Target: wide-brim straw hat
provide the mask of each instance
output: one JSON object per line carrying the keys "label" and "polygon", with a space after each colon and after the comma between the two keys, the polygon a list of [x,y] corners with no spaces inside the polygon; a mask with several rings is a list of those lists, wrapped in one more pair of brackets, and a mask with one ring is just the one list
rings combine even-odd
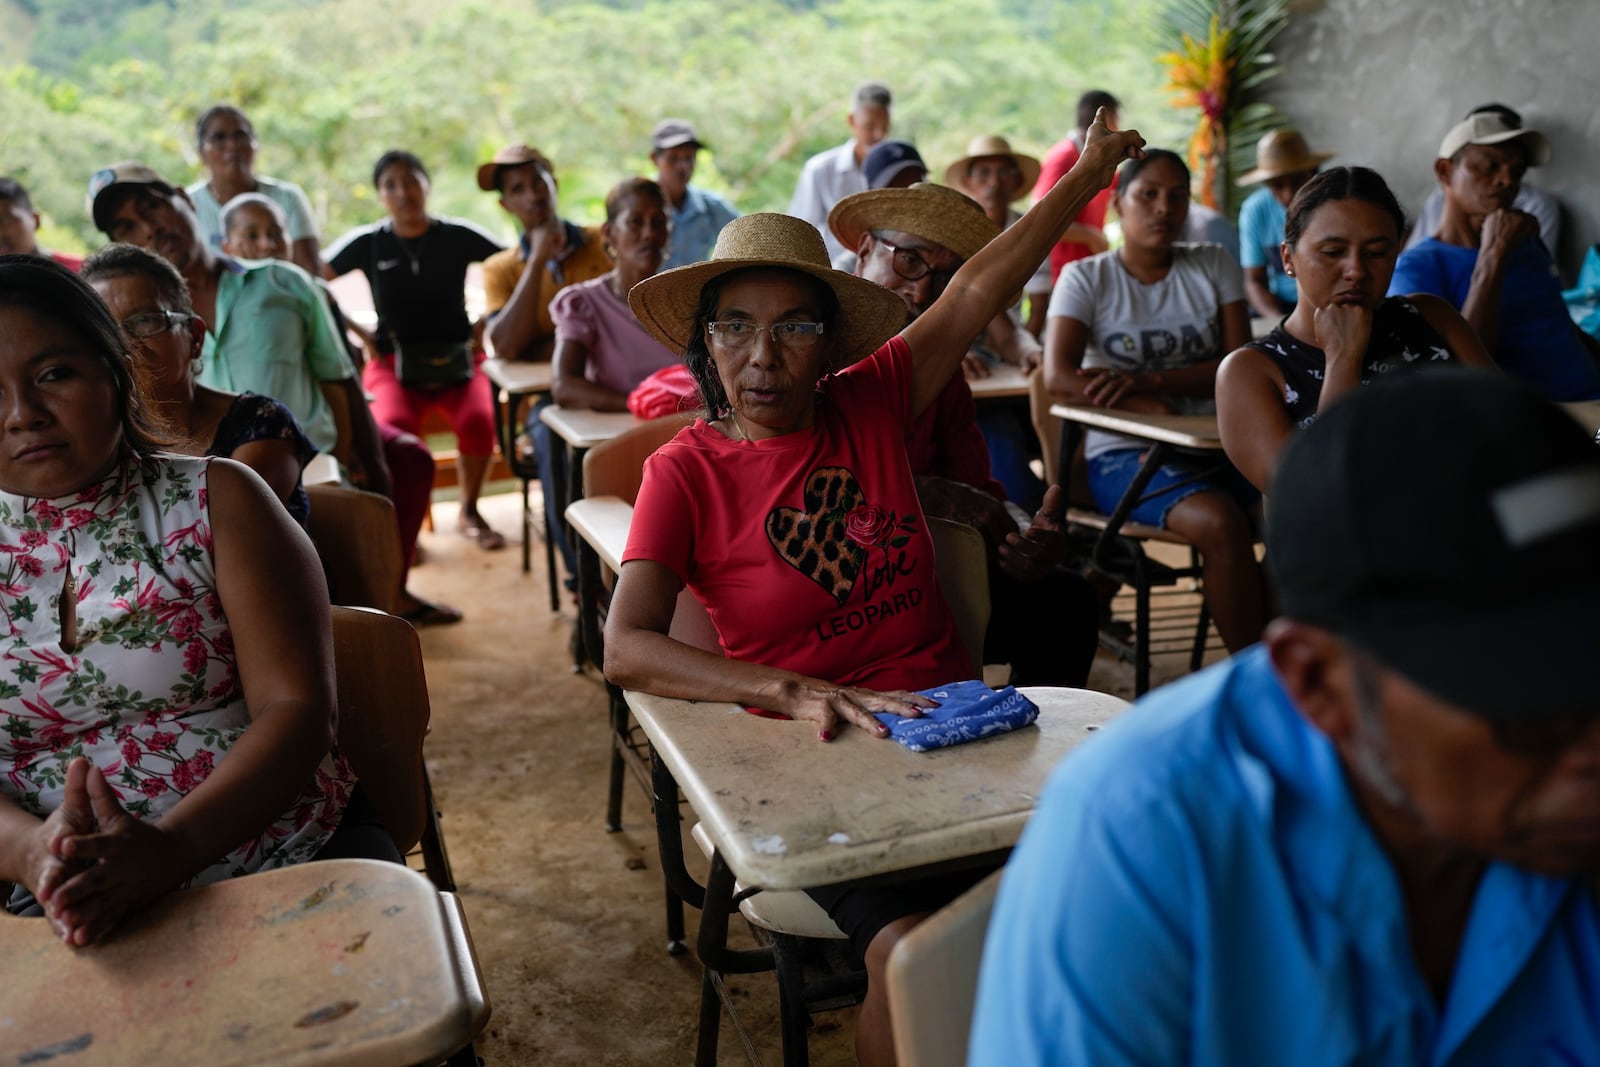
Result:
{"label": "wide-brim straw hat", "polygon": [[973,161],[980,158],[997,157],[1010,157],[1020,171],[1022,179],[1012,201],[1018,200],[1028,195],[1035,186],[1042,169],[1040,161],[1034,157],[1015,152],[1005,138],[997,135],[980,135],[969,142],[966,155],[948,166],[944,176],[947,185],[958,188],[964,186],[968,170]]}
{"label": "wide-brim straw hat", "polygon": [[628,304],[644,329],[672,351],[685,352],[696,328],[696,316],[706,284],[735,271],[759,268],[789,269],[812,276],[832,290],[840,307],[836,321],[828,326],[828,335],[836,339],[831,371],[870,355],[906,326],[908,314],[903,298],[887,288],[832,268],[819,231],[809,223],[784,214],[756,213],[733,220],[721,230],[709,261],[678,267],[642,280],[628,291]]}
{"label": "wide-brim straw hat", "polygon": [[863,235],[875,230],[895,230],[941,245],[965,261],[1000,233],[1000,229],[974,200],[955,189],[930,183],[917,183],[906,188],[872,190],[851,195],[838,202],[829,213],[828,225],[847,250],[856,251]]}
{"label": "wide-brim straw hat", "polygon": [[1267,181],[1280,176],[1318,170],[1322,163],[1333,157],[1334,153],[1312,152],[1299,130],[1286,128],[1271,132],[1260,139],[1256,145],[1257,166],[1237,178],[1237,185],[1244,186]]}

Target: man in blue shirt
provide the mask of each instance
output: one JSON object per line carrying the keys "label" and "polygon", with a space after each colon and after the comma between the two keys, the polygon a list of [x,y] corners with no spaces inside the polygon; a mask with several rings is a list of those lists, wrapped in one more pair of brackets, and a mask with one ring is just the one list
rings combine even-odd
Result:
{"label": "man in blue shirt", "polygon": [[984,952],[970,1065],[1412,1064],[1442,1066],[1600,1063],[1600,924],[1593,879],[1600,862],[1600,598],[1600,456],[1585,429],[1527,388],[1492,372],[1440,369],[1396,377],[1348,395],[1290,444],[1272,489],[1267,543],[1284,610],[1258,647],[1151,696],[1063,762],[1007,867]]}
{"label": "man in blue shirt", "polygon": [[1551,400],[1568,401],[1600,398],[1600,350],[1571,320],[1563,299],[1560,279],[1535,217],[1514,207],[1525,169],[1548,162],[1550,147],[1542,133],[1515,124],[1499,112],[1477,112],[1450,130],[1442,143],[1433,169],[1444,195],[1444,211],[1436,233],[1400,254],[1390,285],[1389,294],[1429,293],[1442,297],[1458,308],[1502,368],[1527,381]]}
{"label": "man in blue shirt", "polygon": [[1285,272],[1281,252],[1286,222],[1286,208],[1300,188],[1316,175],[1322,163],[1331,157],[1331,153],[1312,152],[1300,131],[1287,128],[1267,133],[1257,144],[1257,166],[1237,179],[1240,186],[1262,183],[1262,187],[1246,198],[1240,208],[1239,227],[1240,264],[1245,274],[1245,291],[1252,315],[1277,321],[1293,310],[1299,297],[1295,280]]}
{"label": "man in blue shirt", "polygon": [[651,159],[657,168],[657,180],[665,196],[667,212],[672,222],[671,250],[660,268],[664,270],[707,259],[723,226],[739,216],[739,212],[721,195],[690,184],[695,171],[698,151],[703,147],[693,126],[687,120],[668,118],[658,123],[653,131]]}

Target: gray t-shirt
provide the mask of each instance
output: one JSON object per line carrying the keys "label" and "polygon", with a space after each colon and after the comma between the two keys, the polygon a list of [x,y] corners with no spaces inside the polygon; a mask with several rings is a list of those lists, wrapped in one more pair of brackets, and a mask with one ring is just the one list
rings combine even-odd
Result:
{"label": "gray t-shirt", "polygon": [[[1051,298],[1048,316],[1074,318],[1086,326],[1092,344],[1085,349],[1084,367],[1110,367],[1122,370],[1170,370],[1214,360],[1223,355],[1220,310],[1226,304],[1243,301],[1243,277],[1237,262],[1218,244],[1174,244],[1174,262],[1167,275],[1152,285],[1142,284],[1127,271],[1115,250],[1070,263],[1061,272]],[[1141,446],[1124,436],[1091,431],[1085,439],[1085,456],[1092,457],[1111,450]],[[1179,412],[1189,414],[1214,413],[1216,405],[1211,397],[1163,396]]]}

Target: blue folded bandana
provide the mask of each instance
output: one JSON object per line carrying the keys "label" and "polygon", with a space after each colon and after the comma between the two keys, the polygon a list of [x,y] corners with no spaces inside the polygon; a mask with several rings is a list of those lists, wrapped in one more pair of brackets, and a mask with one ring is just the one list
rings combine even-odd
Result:
{"label": "blue folded bandana", "polygon": [[1011,731],[1033,723],[1039,714],[1037,706],[1012,686],[995,691],[976,679],[918,691],[939,702],[938,708],[924,709],[920,718],[906,718],[890,713],[876,714],[876,718],[889,727],[891,737],[914,752],[931,751]]}

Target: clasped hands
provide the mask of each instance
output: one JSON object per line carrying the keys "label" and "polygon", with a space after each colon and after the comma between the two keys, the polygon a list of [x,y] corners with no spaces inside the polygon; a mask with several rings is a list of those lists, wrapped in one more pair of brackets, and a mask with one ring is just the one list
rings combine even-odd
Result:
{"label": "clasped hands", "polygon": [[177,841],[157,824],[143,822],[128,813],[98,767],[80,756],[68,764],[65,793],[61,805],[40,824],[30,851],[30,888],[56,933],[69,945],[84,946],[105,938],[126,914],[179,884],[186,873]]}

